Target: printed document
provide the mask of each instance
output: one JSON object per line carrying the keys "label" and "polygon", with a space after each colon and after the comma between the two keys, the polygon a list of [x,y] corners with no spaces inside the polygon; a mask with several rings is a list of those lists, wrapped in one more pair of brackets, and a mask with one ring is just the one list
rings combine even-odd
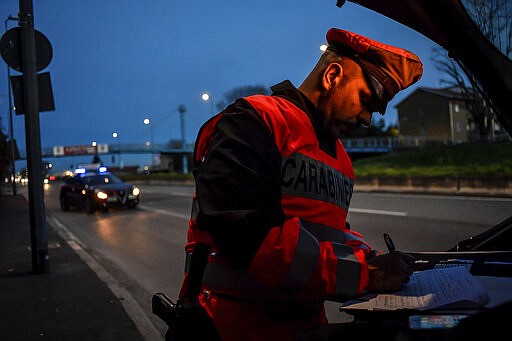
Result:
{"label": "printed document", "polygon": [[445,308],[476,308],[484,306],[489,300],[489,296],[487,292],[471,274],[465,266],[455,267],[440,268],[416,272],[412,274],[409,281],[400,291],[378,295],[366,301],[354,303],[347,302],[341,309],[391,310],[404,309],[427,310],[436,308],[440,309]]}

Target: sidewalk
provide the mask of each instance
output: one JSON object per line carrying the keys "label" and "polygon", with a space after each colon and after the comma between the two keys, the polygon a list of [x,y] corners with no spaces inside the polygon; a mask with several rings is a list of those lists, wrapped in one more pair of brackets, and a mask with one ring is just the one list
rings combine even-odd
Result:
{"label": "sidewalk", "polygon": [[21,195],[14,196],[9,193],[0,193],[0,339],[7,340],[143,340],[143,337],[124,309],[119,300],[106,285],[53,229],[48,226],[47,231],[50,273],[44,274],[32,274],[32,263],[30,247],[30,227],[28,201]]}

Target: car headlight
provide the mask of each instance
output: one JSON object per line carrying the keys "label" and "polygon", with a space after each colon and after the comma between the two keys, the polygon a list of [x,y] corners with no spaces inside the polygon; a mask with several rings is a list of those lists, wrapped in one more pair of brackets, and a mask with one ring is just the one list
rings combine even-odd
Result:
{"label": "car headlight", "polygon": [[109,196],[105,193],[100,191],[96,193],[96,196],[100,199],[107,199],[108,197]]}
{"label": "car headlight", "polygon": [[139,188],[135,187],[132,189],[132,193],[134,196],[138,196],[140,193],[140,192]]}

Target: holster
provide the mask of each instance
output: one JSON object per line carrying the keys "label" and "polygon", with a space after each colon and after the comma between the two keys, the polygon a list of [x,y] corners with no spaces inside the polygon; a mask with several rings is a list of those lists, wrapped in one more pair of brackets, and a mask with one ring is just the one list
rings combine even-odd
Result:
{"label": "holster", "polygon": [[183,297],[179,297],[175,304],[167,295],[161,293],[157,293],[152,296],[152,312],[163,320],[169,327],[165,337],[165,341],[198,340],[220,340],[220,337],[213,322],[207,313],[198,302],[198,296],[205,266],[208,259],[209,248],[204,245],[198,245],[195,249],[191,257],[189,273],[190,278],[189,285]]}

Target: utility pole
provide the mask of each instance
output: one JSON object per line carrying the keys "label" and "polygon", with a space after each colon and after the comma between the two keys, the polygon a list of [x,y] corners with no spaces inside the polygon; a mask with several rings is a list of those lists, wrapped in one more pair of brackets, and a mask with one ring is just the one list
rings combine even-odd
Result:
{"label": "utility pole", "polygon": [[24,105],[25,111],[25,123],[27,158],[27,166],[29,173],[28,193],[29,197],[29,209],[31,230],[32,269],[34,273],[49,273],[49,263],[46,220],[44,198],[40,132],[39,109],[39,103],[35,36],[33,10],[32,0],[19,0],[19,23],[21,30],[21,54],[22,60]]}

